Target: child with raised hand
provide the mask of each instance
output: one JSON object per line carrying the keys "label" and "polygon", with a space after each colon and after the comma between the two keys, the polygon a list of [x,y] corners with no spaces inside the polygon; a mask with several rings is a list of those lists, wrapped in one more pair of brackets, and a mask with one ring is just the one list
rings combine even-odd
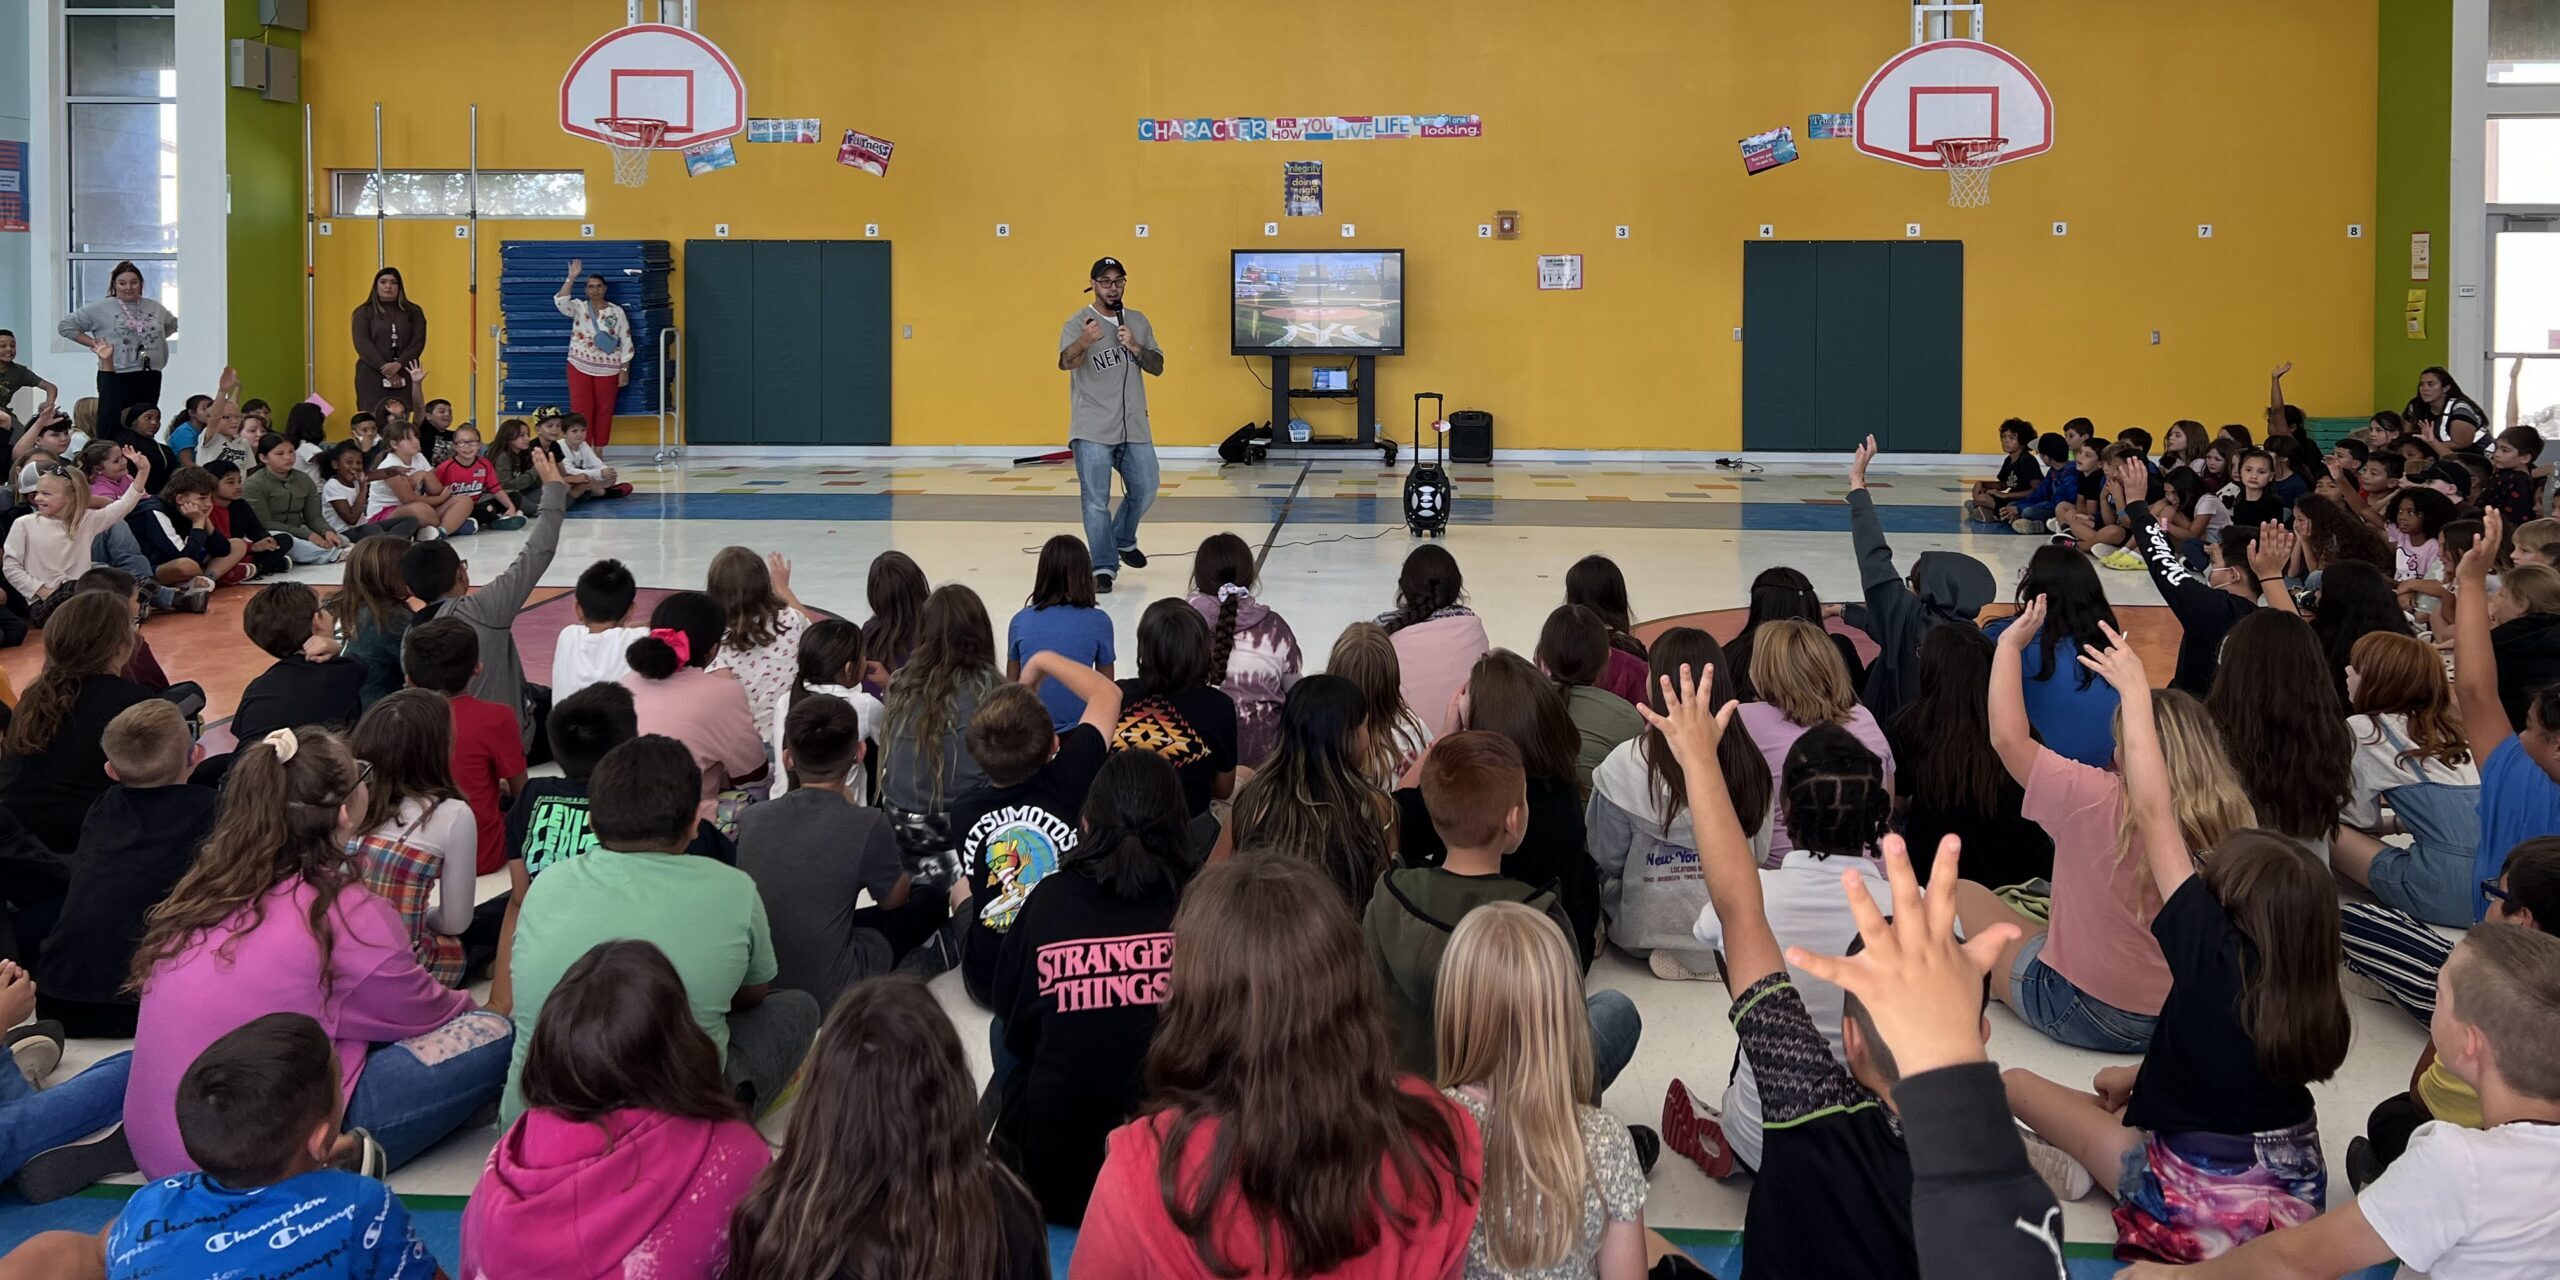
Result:
{"label": "child with raised hand", "polygon": [[[93,565],[93,554],[103,539],[117,539],[125,518],[143,499],[145,487],[132,484],[123,495],[94,509],[88,506],[86,477],[79,467],[64,466],[38,479],[32,513],[10,524],[0,562],[8,582],[27,602],[33,625],[42,626],[53,610],[74,593],[74,582]],[[155,588],[155,605],[204,612],[211,584],[190,584],[183,595],[166,588]],[[128,448],[118,455],[147,476],[150,463],[140,452]],[[126,530],[120,539],[129,543],[132,535]]]}
{"label": "child with raised hand", "polygon": [[[1090,555],[1081,537],[1060,534],[1049,539],[1039,552],[1032,588],[1023,606],[1008,622],[1006,641],[1006,676],[1017,680],[1029,658],[1044,651],[1089,667],[1108,677],[1115,674],[1116,656],[1113,619],[1098,607]],[[1049,680],[1035,690],[1051,714],[1054,726],[1063,733],[1083,717],[1082,702],[1066,684]]]}
{"label": "child with raised hand", "polygon": [[[2223,637],[2240,621],[2259,610],[2262,597],[2266,606],[2292,612],[2296,606],[2283,580],[2295,548],[2294,535],[2281,523],[2245,524],[2227,521],[2208,544],[2208,566],[2200,573],[2175,534],[2148,510],[2129,513],[2133,537],[2128,545],[2141,556],[2156,589],[2182,625],[2176,669],[2169,686],[2202,698],[2211,691],[2220,661]],[[2125,463],[2128,473],[2139,463]]]}
{"label": "child with raised hand", "polygon": [[[1919,1274],[1913,1237],[1911,1160],[1889,1096],[1900,1070],[1864,1008],[1846,1008],[1841,1030],[1848,1066],[1838,1062],[1787,967],[1765,910],[1762,879],[1723,782],[1718,747],[1735,716],[1732,707],[1710,714],[1702,691],[1714,674],[1683,669],[1677,684],[1665,679],[1665,712],[1643,709],[1649,724],[1663,733],[1684,771],[1712,910],[1723,922],[1724,969],[1740,1051],[1758,1074],[1767,1140],[1744,1220],[1752,1251],[1745,1255],[1743,1278],[1818,1276],[1905,1277]],[[1675,1150],[1691,1149],[1697,1118],[1666,1103],[1665,1142]],[[1888,853],[1899,853],[1899,837],[1886,838]]]}
{"label": "child with raised hand", "polygon": [[[2000,640],[1989,685],[1990,739],[2009,775],[2025,789],[2021,815],[2046,827],[2055,841],[2051,922],[2029,921],[1979,885],[1959,885],[1959,910],[1970,934],[1997,924],[2016,925],[2022,933],[1993,972],[1992,993],[2041,1034],[2062,1043],[2103,1052],[2137,1053],[2149,1044],[2171,984],[2171,971],[2147,925],[2162,905],[2128,839],[2125,781],[2113,770],[2069,760],[2034,740],[2015,676],[2028,635],[2040,626],[2047,602],[2037,596]],[[2212,848],[2256,817],[2221,746],[2221,735],[2199,700],[2178,690],[2145,691],[2140,699],[2144,719],[2171,742],[2180,829],[2195,848]],[[2119,702],[2113,758],[2126,758],[2128,714]]]}
{"label": "child with raised hand", "polygon": [[[1866,471],[1877,451],[1876,439],[1869,434],[1853,454],[1847,500],[1854,546],[1860,565],[1862,603],[1843,612],[1844,619],[1864,630],[1880,649],[1866,674],[1859,699],[1878,722],[1890,721],[1918,691],[1920,644],[1927,630],[1945,621],[1972,626],[1981,608],[1996,596],[1996,584],[1989,569],[1972,557],[1956,552],[1927,550],[1916,557],[1907,576],[1896,571],[1893,554],[1866,486]],[[2002,426],[2004,445],[2024,442],[2011,439],[2011,427],[2032,430],[2014,418]]]}
{"label": "child with raised hand", "polygon": [[2560,1266],[2560,1222],[2549,1212],[2549,1184],[2560,1171],[2560,1061],[2549,1051],[2553,1014],[2560,1005],[2560,939],[2517,924],[2482,924],[2461,941],[2438,977],[2439,996],[2430,1029],[2440,1063],[2479,1093],[2485,1126],[2477,1129],[2437,1121],[2418,1128],[2401,1158],[2350,1203],[2291,1230],[2275,1231],[2192,1269],[2142,1262],[2120,1273],[2120,1280],[2273,1276],[2335,1278],[2398,1259],[2405,1273],[2440,1276],[2545,1276]]}
{"label": "child with raised hand", "polygon": [[551,993],[532,1036],[522,1078],[527,1111],[500,1138],[467,1204],[462,1223],[462,1275],[619,1275],[627,1261],[659,1280],[715,1280],[728,1257],[731,1214],[770,1161],[768,1149],[723,1080],[719,1054],[690,1014],[686,987],[666,954],[648,940],[624,939],[602,943],[572,964]]}
{"label": "child with raised hand", "polygon": [[1234,533],[1218,533],[1204,540],[1195,554],[1189,602],[1210,626],[1212,639],[1212,681],[1234,700],[1239,717],[1238,762],[1248,768],[1261,768],[1279,744],[1281,704],[1303,671],[1304,652],[1285,618],[1253,596],[1258,576],[1251,548]]}
{"label": "child with raised hand", "polygon": [[[810,621],[808,610],[791,589],[791,565],[778,551],[761,558],[747,548],[732,545],[715,554],[709,570],[705,593],[723,609],[728,621],[712,667],[730,671],[747,693],[750,709],[759,728],[771,722],[796,672],[800,640]],[[768,739],[768,745],[779,748],[779,738]]]}
{"label": "child with raised hand", "polygon": [[2308,1084],[2331,1077],[2345,1058],[2352,1027],[2340,986],[2339,908],[2328,870],[2299,844],[2264,828],[2235,832],[2215,846],[2201,869],[2180,817],[2141,658],[2111,627],[2108,646],[2080,657],[2124,693],[2122,765],[2140,859],[2164,904],[2150,926],[2170,969],[2172,984],[2141,1066],[2104,1068],[2087,1094],[2016,1068],[2004,1074],[2014,1111],[2050,1148],[2038,1165],[2066,1199],[2085,1194],[2093,1181],[2114,1196],[2119,1258],[2191,1263],[2218,1257],[2253,1238],[2312,1220],[2326,1203],[2327,1176]]}
{"label": "child with raised hand", "polygon": [[1593,1051],[1581,1011],[1582,983],[1574,951],[1552,919],[1519,903],[1495,902],[1471,910],[1452,931],[1438,976],[1436,1023],[1440,1084],[1445,1095],[1469,1111],[1487,1136],[1484,1192],[1467,1258],[1468,1277],[1537,1277],[1566,1272],[1606,1280],[1643,1280],[1649,1243],[1642,1213],[1648,1189],[1644,1159],[1626,1124],[1594,1105]]}
{"label": "child with raised hand", "polygon": [[[2483,512],[2483,534],[2459,564],[2459,588],[2455,596],[2455,690],[2465,732],[2480,776],[2480,837],[2471,878],[2475,884],[2494,882],[2507,851],[2527,839],[2560,831],[2560,687],[2544,687],[2527,700],[2521,731],[2513,727],[2499,676],[2499,661],[2492,643],[2488,580],[2503,539],[2504,519],[2495,509]],[[2489,902],[2476,888],[2471,899],[2475,919],[2484,917]]]}

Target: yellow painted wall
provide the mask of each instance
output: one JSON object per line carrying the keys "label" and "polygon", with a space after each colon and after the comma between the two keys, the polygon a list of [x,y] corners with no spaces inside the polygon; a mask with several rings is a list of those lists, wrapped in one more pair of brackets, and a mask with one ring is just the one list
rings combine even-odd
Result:
{"label": "yellow painted wall", "polygon": [[[1735,144],[1742,135],[1850,107],[1870,70],[1908,42],[1900,3],[1769,4],[1724,0],[1413,0],[1273,6],[1218,0],[1134,7],[977,0],[912,5],[791,0],[705,0],[700,27],[742,66],[755,115],[815,116],[896,142],[886,180],[834,165],[832,146],[738,145],[739,167],[692,180],[665,154],[642,190],[614,187],[604,149],[557,131],[556,84],[571,58],[623,10],[607,0],[321,0],[303,54],[322,167],[371,166],[371,103],[381,100],[392,166],[461,166],[467,102],[481,104],[483,167],[586,167],[592,218],[604,238],[705,238],[723,220],[742,238],[857,238],[870,220],[895,244],[894,315],[915,337],[894,342],[894,423],[899,444],[1045,444],[1064,437],[1066,392],[1051,355],[1094,256],[1120,255],[1170,354],[1152,401],[1160,441],[1203,445],[1268,412],[1267,396],[1227,348],[1224,282],[1229,248],[1344,247],[1338,224],[1357,223],[1357,245],[1408,249],[1410,356],[1381,361],[1381,414],[1400,435],[1416,389],[1496,412],[1505,447],[1735,449],[1739,441],[1741,244],[1767,222],[1785,239],[1898,239],[1906,222],[1967,243],[1966,445],[1987,452],[2004,415],[2155,426],[2178,416],[2257,423],[2268,366],[2292,359],[2291,397],[2316,413],[2363,413],[2371,385],[2372,251],[2345,227],[2373,221],[2377,0],[2257,0],[2179,16],[2107,0],[1995,4],[1988,37],[2033,65],[2059,102],[2055,151],[1999,171],[1987,210],[1950,210],[1943,177],[1860,157],[1846,141],[1804,142],[1798,164],[1746,177]],[[1474,112],[1487,122],[1482,139],[1344,143],[1140,143],[1139,117]],[[389,254],[432,317],[434,390],[459,398],[468,362],[464,247],[447,223],[392,224]],[[375,265],[372,227],[349,219],[319,243],[321,392],[342,404],[352,384],[345,323]],[[1260,234],[1279,214],[1282,160],[1326,160],[1327,213]],[[574,223],[484,223],[481,278],[492,307],[499,239],[576,236]],[[1583,291],[1538,293],[1534,254],[1586,254]],[[1500,207],[1522,211],[1522,239],[1479,242],[1474,229]],[[484,388],[494,387],[495,350],[481,338]]]}

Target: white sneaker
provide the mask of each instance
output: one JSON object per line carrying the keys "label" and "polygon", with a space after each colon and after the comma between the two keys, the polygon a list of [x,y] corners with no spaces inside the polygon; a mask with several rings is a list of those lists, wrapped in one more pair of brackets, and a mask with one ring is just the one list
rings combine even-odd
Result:
{"label": "white sneaker", "polygon": [[2030,1163],[2060,1201],[2069,1202],[2085,1197],[2095,1188],[2094,1179],[2088,1170],[2066,1153],[2037,1136],[2023,1124],[2018,1124],[2018,1131]]}

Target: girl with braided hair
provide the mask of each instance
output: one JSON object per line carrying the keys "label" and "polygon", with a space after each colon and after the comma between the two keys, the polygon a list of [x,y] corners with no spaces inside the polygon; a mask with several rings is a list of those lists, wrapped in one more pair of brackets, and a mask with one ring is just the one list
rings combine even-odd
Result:
{"label": "girl with braided hair", "polygon": [[1257,572],[1251,547],[1233,532],[1221,532],[1203,540],[1195,555],[1189,603],[1209,625],[1212,639],[1210,683],[1223,689],[1235,703],[1238,720],[1238,760],[1258,769],[1279,745],[1281,704],[1302,673],[1304,652],[1285,618],[1253,596]]}

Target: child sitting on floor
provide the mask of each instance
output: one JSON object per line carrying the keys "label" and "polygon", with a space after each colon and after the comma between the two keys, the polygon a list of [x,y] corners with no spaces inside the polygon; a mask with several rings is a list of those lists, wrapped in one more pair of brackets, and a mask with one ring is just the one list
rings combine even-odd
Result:
{"label": "child sitting on floor", "polygon": [[450,704],[451,780],[468,803],[476,821],[475,876],[499,871],[505,863],[505,810],[509,801],[524,789],[528,769],[513,709],[465,693],[480,670],[478,645],[470,627],[456,618],[442,618],[409,627],[402,640],[402,663],[409,687],[443,694]]}
{"label": "child sitting on floor", "polygon": [[475,426],[465,422],[452,436],[450,455],[441,458],[434,475],[449,493],[472,504],[473,518],[482,527],[498,531],[510,531],[524,527],[527,519],[501,484],[493,461],[482,454],[482,442]]}
{"label": "child sitting on floor", "polygon": [[[1023,607],[1014,614],[1007,625],[1006,658],[1008,676],[1018,679],[1025,663],[1035,654],[1048,651],[1111,676],[1116,672],[1116,654],[1113,618],[1098,608],[1091,559],[1080,536],[1058,535],[1045,542],[1036,561],[1033,585]],[[1058,732],[1065,732],[1083,717],[1083,703],[1065,683],[1050,681],[1036,689]]]}
{"label": "child sitting on floor", "polygon": [[[877,750],[879,721],[883,709],[881,701],[861,687],[867,652],[863,628],[841,619],[826,618],[813,622],[801,633],[795,678],[775,706],[774,718],[765,730],[772,742],[783,741],[789,715],[799,702],[812,694],[835,697],[851,705],[858,715],[863,743],[862,755],[844,779],[848,796],[858,803],[868,803],[868,772],[863,764]],[[788,768],[777,777],[773,794],[779,796],[800,783]]]}
{"label": "child sitting on floor", "polygon": [[134,1035],[137,998],[127,989],[135,945],[150,910],[168,896],[213,828],[220,795],[210,788],[186,785],[188,771],[203,757],[177,707],[156,698],[127,708],[108,723],[102,741],[109,775],[117,781],[91,806],[70,864],[70,887],[36,970],[43,983],[36,1011],[77,1038],[129,1039]]}
{"label": "child sitting on floor", "polygon": [[[476,881],[474,813],[456,788],[454,776],[456,712],[443,695],[419,687],[394,692],[365,711],[349,745],[371,768],[352,851],[366,885],[400,914],[420,963],[442,986],[461,987],[465,968],[461,934],[472,924]],[[411,634],[422,644],[434,638],[425,627]]]}
{"label": "child sitting on floor", "polygon": [[2339,906],[2329,871],[2296,842],[2262,828],[2235,832],[2213,848],[2202,869],[2178,813],[2142,660],[2110,627],[2109,646],[2082,657],[2121,692],[2122,766],[2142,861],[2164,904],[2150,926],[2169,965],[2172,983],[2140,1066],[2102,1069],[2087,1094],[2016,1068],[2004,1074],[2014,1111],[2041,1139],[2030,1150],[2061,1198],[2085,1196],[2094,1181],[2116,1198],[2117,1257],[2191,1263],[2217,1258],[2251,1239],[2308,1221],[2326,1205],[2327,1176],[2308,1084],[2332,1077],[2346,1056],[2352,1026],[2340,987]]}
{"label": "child sitting on floor", "polygon": [[645,626],[626,626],[638,590],[632,572],[619,560],[599,560],[582,571],[575,585],[573,598],[578,620],[560,630],[555,643],[549,686],[556,705],[592,685],[618,682],[629,673],[626,652],[631,643],[648,634]]}
{"label": "child sitting on floor", "polygon": [[246,686],[233,713],[230,727],[235,741],[254,741],[276,728],[313,723],[339,729],[351,728],[359,717],[366,669],[362,662],[343,656],[329,617],[315,592],[301,583],[279,581],[252,594],[243,610],[243,630],[250,642],[276,660]]}

